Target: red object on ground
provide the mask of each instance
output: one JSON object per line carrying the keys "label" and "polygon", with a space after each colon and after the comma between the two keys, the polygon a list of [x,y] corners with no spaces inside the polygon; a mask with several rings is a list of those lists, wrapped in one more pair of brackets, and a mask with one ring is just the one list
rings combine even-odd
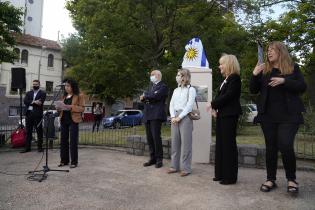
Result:
{"label": "red object on ground", "polygon": [[15,130],[11,135],[11,143],[13,148],[21,147],[25,146],[26,136],[26,130],[23,128],[19,128]]}

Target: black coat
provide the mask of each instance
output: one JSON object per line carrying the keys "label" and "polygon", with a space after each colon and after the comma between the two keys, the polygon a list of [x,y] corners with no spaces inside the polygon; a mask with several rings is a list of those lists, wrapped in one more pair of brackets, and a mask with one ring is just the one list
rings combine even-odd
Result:
{"label": "black coat", "polygon": [[242,111],[240,103],[241,87],[241,80],[239,75],[235,74],[231,74],[227,79],[226,83],[225,83],[219,91],[217,95],[211,103],[212,108],[216,110],[218,110],[218,117],[235,116],[242,114]]}
{"label": "black coat", "polygon": [[[307,87],[302,74],[297,64],[295,64],[292,74],[282,76],[285,80],[284,84],[282,84],[285,90],[285,102],[288,114],[299,114],[306,111],[303,103],[300,97],[301,94],[305,92]],[[260,115],[265,113],[266,109],[266,103],[268,95],[268,84],[271,78],[270,74],[265,74],[261,73],[256,76],[253,75],[250,81],[250,92],[255,94],[259,93],[257,104],[258,114]]]}
{"label": "black coat", "polygon": [[149,120],[157,120],[166,121],[167,117],[165,110],[165,101],[168,95],[168,89],[166,85],[166,84],[161,81],[157,84],[152,86],[149,91],[145,92],[144,95],[144,122],[146,122]]}
{"label": "black coat", "polygon": [[36,115],[37,116],[42,116],[43,112],[43,105],[46,98],[46,92],[40,89],[36,96],[35,100],[40,100],[42,104],[40,105],[35,104],[31,104],[33,100],[34,92],[33,90],[27,92],[24,98],[25,110],[26,114],[28,111],[29,106],[33,106],[33,109],[32,114]]}

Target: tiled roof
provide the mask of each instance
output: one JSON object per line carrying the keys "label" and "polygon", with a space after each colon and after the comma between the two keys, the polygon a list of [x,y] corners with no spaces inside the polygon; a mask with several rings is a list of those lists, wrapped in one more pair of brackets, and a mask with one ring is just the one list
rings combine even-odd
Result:
{"label": "tiled roof", "polygon": [[36,37],[31,35],[26,34],[23,34],[19,35],[15,35],[16,37],[16,41],[19,45],[20,44],[37,47],[41,47],[45,46],[48,49],[56,50],[60,51],[61,50],[61,46],[56,41],[45,39],[40,37]]}

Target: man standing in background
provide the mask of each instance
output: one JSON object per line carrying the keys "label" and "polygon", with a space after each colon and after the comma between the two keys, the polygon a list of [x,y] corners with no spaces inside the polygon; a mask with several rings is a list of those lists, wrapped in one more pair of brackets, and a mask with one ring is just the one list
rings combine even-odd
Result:
{"label": "man standing in background", "polygon": [[148,162],[144,163],[144,167],[150,166],[155,164],[155,168],[161,168],[163,165],[163,151],[161,135],[161,128],[162,122],[166,121],[167,117],[165,110],[165,101],[168,95],[168,89],[165,83],[161,81],[162,75],[159,70],[153,70],[151,73],[150,79],[152,86],[149,91],[144,92],[144,94],[140,96],[140,100],[144,102],[145,106],[144,107],[144,120],[146,132],[147,140],[149,146],[150,154],[150,158]]}
{"label": "man standing in background", "polygon": [[46,98],[46,93],[42,90],[40,90],[40,81],[38,80],[34,80],[33,83],[33,88],[32,90],[27,92],[24,99],[24,103],[26,107],[26,112],[25,116],[26,118],[26,129],[27,135],[26,139],[25,150],[20,153],[24,153],[32,151],[31,150],[32,132],[34,127],[36,128],[38,141],[37,144],[38,152],[42,152],[43,151],[42,147],[43,141],[43,133],[42,122],[41,122],[43,115],[43,105]]}

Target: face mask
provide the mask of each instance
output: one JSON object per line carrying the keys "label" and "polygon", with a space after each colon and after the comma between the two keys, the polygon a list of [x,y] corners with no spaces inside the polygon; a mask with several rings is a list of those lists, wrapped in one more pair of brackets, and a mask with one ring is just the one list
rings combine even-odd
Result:
{"label": "face mask", "polygon": [[38,90],[39,88],[39,86],[33,86],[34,91],[35,90]]}
{"label": "face mask", "polygon": [[157,76],[154,75],[150,76],[150,80],[152,83],[156,83],[157,81],[156,77]]}
{"label": "face mask", "polygon": [[179,84],[181,84],[182,80],[182,77],[180,76],[176,76],[176,82]]}

